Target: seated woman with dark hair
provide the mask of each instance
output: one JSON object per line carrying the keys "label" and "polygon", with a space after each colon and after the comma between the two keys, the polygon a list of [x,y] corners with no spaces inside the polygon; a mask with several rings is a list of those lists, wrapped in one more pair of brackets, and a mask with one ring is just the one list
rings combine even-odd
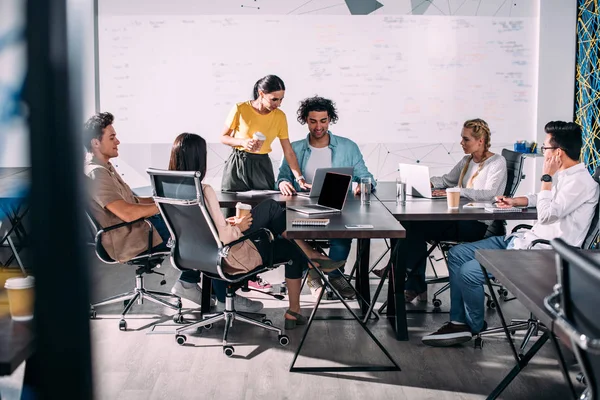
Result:
{"label": "seated woman with dark hair", "polygon": [[[289,308],[285,314],[285,329],[292,329],[307,322],[307,318],[300,314],[300,294],[302,273],[308,266],[307,258],[311,259],[313,265],[325,271],[330,271],[344,265],[345,261],[333,261],[314,250],[305,241],[299,241],[295,244],[285,238],[286,218],[284,209],[276,202],[272,200],[263,201],[251,210],[250,214],[240,218],[233,217],[226,219],[223,215],[214,189],[209,184],[202,184],[205,204],[216,227],[222,243],[227,244],[262,228],[269,229],[275,237],[273,245],[273,263],[293,262],[285,265],[285,278],[288,290]],[[188,171],[200,171],[202,180],[205,176],[207,153],[206,142],[203,138],[195,134],[183,133],[176,138],[171,151],[169,170]],[[244,241],[233,246],[225,260],[225,271],[229,274],[247,272],[261,265],[267,256],[271,246],[263,241],[261,242]],[[217,309],[224,308],[225,298],[225,285],[213,285],[218,302]]]}

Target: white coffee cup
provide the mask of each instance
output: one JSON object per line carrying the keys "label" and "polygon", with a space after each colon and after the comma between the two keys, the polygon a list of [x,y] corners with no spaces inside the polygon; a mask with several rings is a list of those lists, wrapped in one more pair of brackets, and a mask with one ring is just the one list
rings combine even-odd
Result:
{"label": "white coffee cup", "polygon": [[239,202],[235,205],[236,211],[236,216],[237,218],[241,218],[249,214],[250,214],[252,207],[251,205]]}
{"label": "white coffee cup", "polygon": [[263,133],[259,132],[255,132],[253,136],[253,139],[257,141],[257,143],[255,146],[255,150],[253,151],[257,152],[261,150],[263,144],[266,139],[266,137]]}
{"label": "white coffee cup", "polygon": [[455,188],[448,188],[446,189],[447,201],[448,209],[457,209],[459,208],[460,200],[460,193],[461,189],[457,187],[453,187]]}
{"label": "white coffee cup", "polygon": [[26,277],[15,277],[7,279],[4,286],[7,291],[9,302],[9,308],[12,319],[16,321],[27,321],[33,319],[34,309],[34,292],[35,280],[33,276],[28,276]]}

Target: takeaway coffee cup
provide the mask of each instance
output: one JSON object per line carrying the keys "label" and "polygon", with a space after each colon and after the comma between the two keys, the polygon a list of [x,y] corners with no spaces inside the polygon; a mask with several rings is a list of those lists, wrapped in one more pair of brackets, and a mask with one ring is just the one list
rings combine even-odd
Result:
{"label": "takeaway coffee cup", "polygon": [[456,188],[448,188],[446,189],[447,201],[448,209],[457,209],[459,208],[460,198],[460,188],[454,187]]}
{"label": "takeaway coffee cup", "polygon": [[33,276],[29,276],[27,277],[15,277],[7,279],[4,287],[7,291],[9,303],[9,308],[12,319],[16,321],[27,321],[33,319],[34,305],[34,288],[35,280]]}
{"label": "takeaway coffee cup", "polygon": [[249,214],[252,208],[249,204],[238,202],[235,207],[236,209],[236,216],[237,218],[241,218]]}
{"label": "takeaway coffee cup", "polygon": [[266,136],[260,132],[256,132],[253,136],[253,139],[257,141],[257,143],[255,146],[255,150],[253,151],[257,152],[261,149],[263,144],[266,139]]}

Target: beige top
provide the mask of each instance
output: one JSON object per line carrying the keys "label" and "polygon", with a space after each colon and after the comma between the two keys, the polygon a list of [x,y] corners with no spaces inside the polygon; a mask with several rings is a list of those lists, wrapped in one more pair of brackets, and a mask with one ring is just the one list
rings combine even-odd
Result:
{"label": "beige top", "polygon": [[[262,259],[255,245],[249,240],[231,246],[228,257],[225,259],[226,263],[223,268],[226,273],[233,274],[245,273],[250,271],[262,264]],[[218,199],[214,190],[210,185],[202,184],[206,207],[217,229],[220,241],[225,245],[244,236],[239,227],[229,225],[221,211]]]}
{"label": "beige top", "polygon": [[[110,162],[105,163],[94,157],[88,156],[84,164],[84,171],[89,180],[88,192],[91,196],[90,210],[94,217],[102,227],[108,227],[124,222],[105,207],[116,200],[123,200],[129,203],[139,203],[138,199],[133,193],[131,189],[122,179]],[[125,262],[147,250],[149,225],[145,222],[142,221],[108,232],[102,236],[102,245],[110,257],[120,262]],[[162,239],[155,229],[153,235],[153,247],[162,243]]]}

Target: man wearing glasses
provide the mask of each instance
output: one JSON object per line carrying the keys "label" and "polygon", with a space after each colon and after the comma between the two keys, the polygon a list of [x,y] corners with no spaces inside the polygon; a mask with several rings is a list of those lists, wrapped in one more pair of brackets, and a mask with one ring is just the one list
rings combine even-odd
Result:
{"label": "man wearing glasses", "polygon": [[582,144],[581,128],[577,124],[557,121],[545,125],[546,138],[542,147],[544,162],[540,192],[533,195],[511,198],[500,196],[496,198],[498,207],[537,207],[538,219],[531,230],[521,230],[514,234],[492,237],[477,242],[461,244],[453,247],[448,254],[448,263],[451,297],[450,321],[446,323],[437,331],[422,338],[423,343],[432,346],[450,346],[469,341],[473,335],[485,330],[484,311],[484,276],[480,265],[475,259],[474,252],[478,249],[527,249],[532,242],[537,239],[551,240],[560,237],[572,246],[580,247],[589,229],[598,199],[600,189],[585,167],[579,160]]}

